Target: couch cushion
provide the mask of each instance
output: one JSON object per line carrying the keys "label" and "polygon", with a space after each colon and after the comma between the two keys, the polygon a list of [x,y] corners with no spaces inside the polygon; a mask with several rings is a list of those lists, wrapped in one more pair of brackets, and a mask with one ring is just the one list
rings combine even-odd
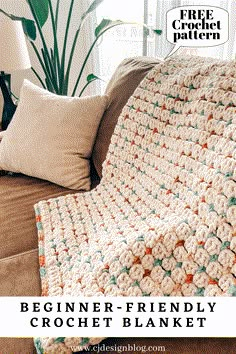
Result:
{"label": "couch cushion", "polygon": [[[0,244],[5,246],[0,246],[0,259],[33,249],[38,247],[38,243],[33,205],[38,201],[63,195],[75,192],[73,191],[56,185],[46,181],[18,174],[13,176],[8,175],[0,176]],[[96,185],[98,181],[93,181],[92,187]]]}
{"label": "couch cushion", "polygon": [[36,350],[34,346],[33,339],[31,338],[10,338],[6,337],[8,338],[0,338],[0,342],[1,354],[10,354],[8,353],[15,354],[36,354]]}
{"label": "couch cushion", "polygon": [[102,174],[102,164],[105,159],[110,142],[111,137],[121,111],[128,99],[140,82],[145,76],[159,61],[155,58],[138,57],[126,59],[119,65],[108,84],[106,92],[109,96],[109,105],[102,118],[95,143],[92,156],[94,164],[100,178]]}
{"label": "couch cushion", "polygon": [[0,277],[1,281],[0,292],[0,296],[41,296],[41,288],[39,275],[38,254],[38,248],[30,251],[26,252],[10,257],[5,258],[0,260]]}
{"label": "couch cushion", "polygon": [[70,190],[57,186],[49,182],[21,175],[17,176],[11,176],[7,175],[0,177],[0,244],[2,245],[0,248],[0,259],[33,249],[38,247],[37,234],[35,224],[35,216],[33,206],[36,201],[50,197],[55,197],[60,194],[60,195],[68,193]]}
{"label": "couch cushion", "polygon": [[15,172],[20,172],[30,176],[41,178],[55,183],[61,186],[77,190],[89,190],[91,185],[90,176],[90,159],[97,131],[103,112],[107,106],[108,100],[107,96],[100,96],[70,97],[57,95],[40,88],[25,79],[20,95],[20,102],[13,118],[2,139],[0,146],[0,169]]}
{"label": "couch cushion", "polygon": [[[38,250],[34,249],[14,256],[5,258],[0,260],[0,277],[1,281],[0,292],[0,296],[40,296],[41,292],[38,264]],[[31,354],[36,353],[33,342],[33,339],[29,338],[0,338],[0,342],[1,354],[15,353],[24,354]]]}

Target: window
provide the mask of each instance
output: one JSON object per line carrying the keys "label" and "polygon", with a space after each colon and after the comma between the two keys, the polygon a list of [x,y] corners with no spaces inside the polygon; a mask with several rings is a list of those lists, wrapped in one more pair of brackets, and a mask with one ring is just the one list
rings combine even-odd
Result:
{"label": "window", "polygon": [[117,26],[107,32],[106,32],[98,46],[98,50],[99,60],[98,59],[100,76],[106,81],[108,81],[111,75],[122,60],[127,57],[148,55],[149,56],[155,56],[155,34],[150,33],[149,37],[141,24],[145,23],[151,26],[155,27],[156,17],[156,0],[119,0],[119,2],[112,0],[107,0],[97,9],[97,22],[99,23],[104,18],[108,18],[114,20],[121,20],[129,22],[133,22],[133,24]]}
{"label": "window", "polygon": [[178,6],[189,5],[205,5],[222,7],[228,11],[229,15],[229,41],[222,45],[213,47],[201,48],[181,48],[175,53],[185,55],[190,54],[204,56],[210,56],[223,59],[233,59],[235,55],[236,31],[236,2],[233,0],[141,0],[106,0],[97,8],[97,20],[98,24],[103,18],[109,18],[113,20],[120,19],[126,21],[145,23],[154,28],[163,30],[162,36],[157,36],[152,32],[150,36],[146,36],[143,27],[135,24],[118,26],[106,33],[98,46],[98,68],[97,72],[100,72],[100,76],[107,82],[117,66],[124,58],[128,57],[144,55],[163,58],[171,51],[173,45],[166,40],[166,15],[167,11]]}

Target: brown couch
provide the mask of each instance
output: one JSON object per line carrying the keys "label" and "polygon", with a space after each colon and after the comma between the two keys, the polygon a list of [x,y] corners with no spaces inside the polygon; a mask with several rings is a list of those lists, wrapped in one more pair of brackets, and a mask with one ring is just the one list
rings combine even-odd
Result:
{"label": "brown couch", "polygon": [[[22,175],[8,175],[0,176],[0,240],[1,244],[0,253],[0,296],[39,296],[41,291],[39,275],[37,241],[37,235],[33,205],[40,200],[67,194],[71,190],[60,187],[49,182]],[[102,174],[102,164],[105,158],[111,136],[122,108],[131,94],[148,71],[156,64],[158,60],[147,58],[133,58],[122,61],[106,88],[110,98],[110,103],[102,119],[97,135],[91,161],[91,175],[93,188],[98,184]],[[236,343],[234,339],[153,339],[135,339],[136,343],[142,345],[166,345],[166,353],[212,353],[216,354],[225,353],[235,353]],[[22,353],[27,354],[35,352],[32,339],[0,338],[0,354]],[[108,339],[107,343],[127,344],[135,341],[128,339]]]}

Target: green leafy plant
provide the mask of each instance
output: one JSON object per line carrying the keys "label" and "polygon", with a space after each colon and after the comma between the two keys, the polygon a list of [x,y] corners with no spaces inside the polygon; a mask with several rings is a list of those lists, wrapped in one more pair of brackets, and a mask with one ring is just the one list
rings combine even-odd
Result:
{"label": "green leafy plant", "polygon": [[[24,32],[28,39],[36,55],[44,74],[44,79],[33,67],[32,69],[42,86],[50,91],[60,95],[69,95],[74,96],[76,93],[89,58],[92,51],[99,39],[110,29],[119,25],[126,24],[122,21],[115,21],[108,19],[103,19],[100,24],[95,28],[94,39],[86,55],[83,63],[80,69],[72,92],[69,93],[69,85],[72,63],[74,59],[76,46],[83,26],[87,18],[104,0],[94,0],[88,8],[82,15],[70,47],[68,47],[68,39],[70,31],[71,19],[74,12],[74,6],[75,0],[71,0],[68,12],[62,48],[59,48],[58,33],[59,12],[63,1],[57,0],[55,8],[53,9],[52,0],[25,0],[28,4],[33,20],[7,13],[4,10],[0,9],[1,12],[13,20],[21,20]],[[51,46],[47,43],[44,31],[44,26],[47,21],[50,21],[53,37],[53,43]],[[80,97],[88,85],[92,82],[100,78],[92,73],[87,76],[87,81],[85,85],[80,91],[79,95]],[[37,36],[40,36],[41,48],[38,48],[35,41]],[[161,30],[153,30],[156,34],[161,35]],[[146,30],[150,30],[144,25]]]}

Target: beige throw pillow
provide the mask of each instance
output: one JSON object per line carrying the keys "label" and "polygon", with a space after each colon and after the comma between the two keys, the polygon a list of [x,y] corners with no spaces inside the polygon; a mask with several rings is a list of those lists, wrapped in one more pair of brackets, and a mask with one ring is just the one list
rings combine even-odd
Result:
{"label": "beige throw pillow", "polygon": [[58,96],[38,87],[26,80],[25,79],[20,96],[20,102],[11,123],[8,127],[0,144],[0,169],[13,172],[17,172],[47,180],[68,188],[86,190],[90,190],[90,165],[89,160],[92,150],[100,120],[107,105],[107,96],[95,96],[78,98],[74,97]]}

